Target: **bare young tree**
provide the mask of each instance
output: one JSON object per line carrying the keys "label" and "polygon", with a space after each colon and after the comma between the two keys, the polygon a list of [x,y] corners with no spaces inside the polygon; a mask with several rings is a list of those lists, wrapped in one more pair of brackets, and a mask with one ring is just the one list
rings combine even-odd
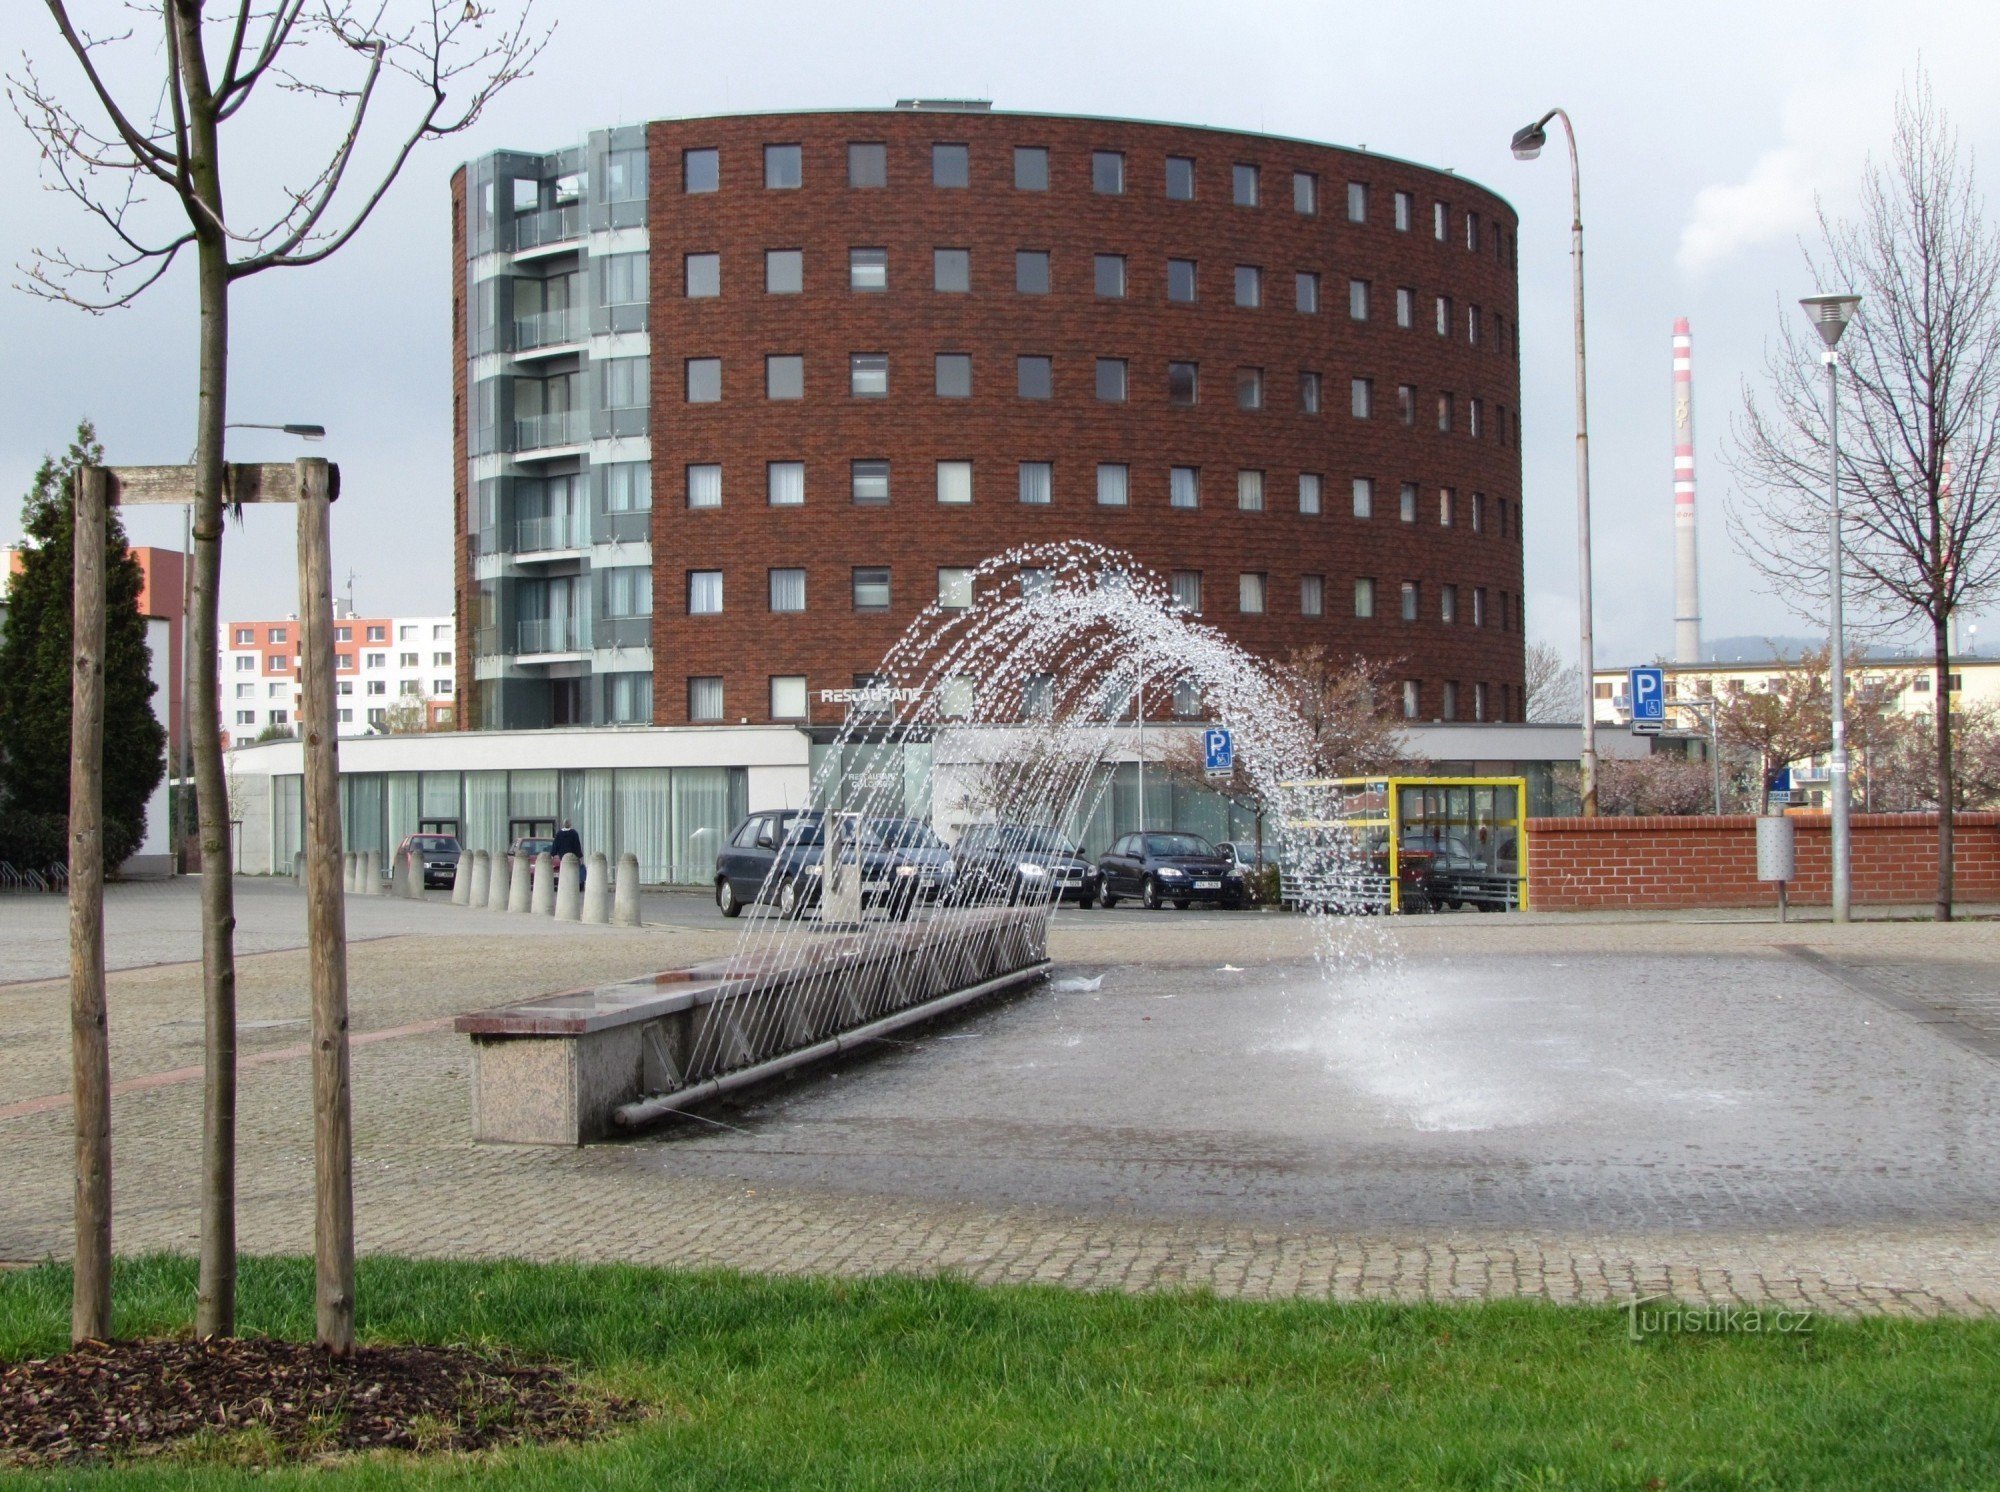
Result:
{"label": "bare young tree", "polygon": [[[1820,216],[1819,244],[1804,255],[1814,285],[1859,293],[1863,302],[1840,347],[1840,465],[1848,596],[1877,630],[1928,624],[1939,699],[1950,673],[1949,627],[1953,612],[2000,594],[2000,238],[1987,225],[1971,158],[1921,72],[1899,95],[1888,159],[1867,166],[1857,221]],[[1746,490],[1730,515],[1737,545],[1802,617],[1824,618],[1829,591],[1827,410],[1822,406],[1824,348],[1802,332],[1795,313],[1786,315],[1767,361],[1765,394],[1747,390],[1735,428],[1733,465]],[[1936,712],[1932,763],[1939,801],[1948,801],[1953,774],[1952,712]],[[1950,918],[1953,898],[1951,814],[1939,814],[1936,916]]]}
{"label": "bare young tree", "polygon": [[1717,733],[1722,747],[1756,757],[1758,765],[1757,813],[1768,812],[1773,782],[1790,765],[1828,750],[1830,745],[1829,652],[1824,648],[1791,661],[1766,689],[1722,694],[1717,702]]}
{"label": "bare young tree", "polygon": [[1569,664],[1560,652],[1546,643],[1530,643],[1526,648],[1524,683],[1525,719],[1531,722],[1567,722],[1574,716],[1581,683],[1577,668]]}
{"label": "bare young tree", "polygon": [[1376,662],[1360,656],[1341,658],[1316,645],[1292,650],[1279,673],[1287,684],[1293,705],[1311,738],[1315,773],[1330,777],[1361,775],[1397,767],[1412,769],[1408,739],[1392,710],[1396,694],[1393,662]]}
{"label": "bare young tree", "polygon": [[[503,21],[472,0],[233,0],[129,0],[102,26],[64,0],[44,0],[80,84],[74,104],[28,59],[9,80],[8,99],[38,145],[50,186],[73,197],[109,244],[102,256],[45,245],[24,268],[29,292],[96,312],[129,305],[187,253],[193,257],[199,311],[191,604],[187,623],[202,644],[192,650],[188,724],[199,808],[205,1037],[202,1210],[196,1331],[205,1336],[233,1334],[235,1315],[235,1021],[234,918],[216,656],[223,517],[230,301],[234,285],[263,271],[311,266],[335,253],[358,233],[418,145],[469,129],[498,91],[525,75],[548,36],[530,29],[527,4]],[[241,182],[228,172],[228,148],[254,134],[301,140],[302,166],[285,180]],[[355,168],[364,146],[373,166]]]}

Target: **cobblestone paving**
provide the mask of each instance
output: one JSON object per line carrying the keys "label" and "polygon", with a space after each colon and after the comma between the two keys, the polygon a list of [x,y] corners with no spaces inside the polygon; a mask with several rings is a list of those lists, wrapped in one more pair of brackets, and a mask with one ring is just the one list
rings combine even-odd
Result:
{"label": "cobblestone paving", "polygon": [[[1857,1066],[1876,1065],[1867,1096],[1902,1092],[1895,1126],[1964,1131],[1962,1151],[1908,1157],[1904,1175],[1835,1184],[1837,1151],[1815,1172],[1803,1129],[1771,1149],[1769,1175],[1719,1186],[1697,1212],[1639,1205],[1623,1213],[1564,1206],[1561,1186],[1542,1185],[1537,1210],[1430,1214],[1391,1193],[1358,1207],[1286,1210],[1251,1165],[1235,1193],[1161,1207],[1000,1177],[981,1192],[944,1196],[916,1167],[901,1184],[885,1151],[925,1149],[931,1136],[876,1112],[872,1171],[825,1154],[785,1175],[734,1131],[565,1151],[471,1145],[466,1138],[468,1051],[462,1039],[434,1028],[355,1049],[357,1218],[364,1250],[418,1255],[623,1261],[788,1272],[954,1271],[981,1281],[1041,1281],[1092,1289],[1211,1288],[1226,1295],[1604,1301],[1663,1292],[1715,1302],[1785,1303],[1838,1312],[2000,1311],[2000,1225],[1990,1139],[2000,1068],[1777,951],[1790,942],[1978,1014],[1965,1002],[1995,989],[1996,928],[1893,924],[1852,927],[1440,917],[1397,927],[1409,968],[1475,971],[1495,956],[1518,966],[1591,959],[1590,986],[1613,994],[1642,968],[1656,979],[1643,996],[1676,1019],[1728,1022],[1722,1006],[1675,1006],[1676,992],[1730,961],[1797,1005],[1798,1042],[1851,1042]],[[351,948],[356,1033],[420,1024],[460,1010],[715,955],[731,942],[721,928],[575,929],[526,942],[494,934],[513,918],[426,906],[405,934]],[[1124,968],[1143,999],[1220,965],[1297,965],[1311,943],[1295,919],[1091,916],[1059,920],[1053,951],[1085,972]],[[125,1094],[115,1105],[116,1244],[123,1252],[194,1248],[199,1084],[187,1080]],[[274,1059],[243,1071],[239,1235],[246,1251],[303,1252],[311,1246],[309,1075],[304,1060]],[[68,1248],[69,1123],[64,1107],[0,1117],[0,1260],[59,1254]],[[198,1061],[199,968],[167,964],[112,976],[114,1072],[125,1080]],[[945,1038],[1029,1026],[1054,1004],[1032,996],[986,1011],[867,1071],[801,1084],[767,1101],[781,1122],[807,1125],[822,1113],[861,1130],[872,1077],[906,1084],[971,1055],[978,1042]],[[62,1091],[67,1075],[64,985],[49,981],[0,987],[0,1111]],[[283,1049],[304,1035],[304,958],[283,950],[241,960],[245,1051]],[[1588,1112],[1551,1121],[1580,1165],[1630,1160],[1631,1134],[1597,1138]],[[769,1139],[783,1124],[719,1109],[714,1117]],[[1743,1029],[1761,1048],[1780,1030],[1774,1003]],[[1018,1136],[996,1123],[986,1147],[1004,1149]],[[0,902],[0,949],[9,946],[10,908]],[[1154,1126],[1171,1132],[1176,1112],[1161,1103]],[[1793,1096],[1802,1115],[1823,1101],[1804,1090]],[[1125,1143],[1099,1126],[1091,1144]],[[1732,1184],[1761,1207],[1734,1206]]]}

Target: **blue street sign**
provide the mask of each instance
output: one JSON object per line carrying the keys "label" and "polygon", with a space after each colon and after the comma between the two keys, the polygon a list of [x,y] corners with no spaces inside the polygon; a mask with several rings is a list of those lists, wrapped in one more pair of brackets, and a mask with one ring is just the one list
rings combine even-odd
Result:
{"label": "blue street sign", "polygon": [[1655,667],[1635,667],[1629,670],[1629,693],[1632,721],[1636,724],[1647,721],[1664,722],[1666,699],[1663,669]]}
{"label": "blue street sign", "polygon": [[1204,731],[1203,742],[1206,771],[1213,773],[1225,773],[1233,770],[1233,734],[1228,728],[1210,727]]}

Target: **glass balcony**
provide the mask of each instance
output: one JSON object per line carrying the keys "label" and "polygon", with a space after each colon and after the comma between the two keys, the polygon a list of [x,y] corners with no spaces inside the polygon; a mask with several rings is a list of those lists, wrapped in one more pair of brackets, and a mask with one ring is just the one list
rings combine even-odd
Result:
{"label": "glass balcony", "polygon": [[499,652],[499,627],[491,625],[474,627],[472,637],[473,653],[474,657],[493,657]]}
{"label": "glass balcony", "polygon": [[575,652],[588,650],[590,646],[588,619],[581,617],[563,617],[520,621],[517,628],[517,653],[523,655]]}
{"label": "glass balcony", "polygon": [[588,527],[580,515],[559,514],[550,516],[521,519],[515,525],[515,549],[517,553],[528,553],[585,547],[589,542]]}
{"label": "glass balcony", "polygon": [[515,451],[522,451],[579,444],[589,439],[588,420],[583,410],[570,410],[515,418]]}
{"label": "glass balcony", "polygon": [[581,204],[572,204],[551,209],[523,214],[513,221],[516,252],[581,238],[585,229]]}
{"label": "glass balcony", "polygon": [[586,317],[578,308],[566,308],[516,317],[514,321],[514,345],[517,353],[572,343],[583,339],[587,331]]}

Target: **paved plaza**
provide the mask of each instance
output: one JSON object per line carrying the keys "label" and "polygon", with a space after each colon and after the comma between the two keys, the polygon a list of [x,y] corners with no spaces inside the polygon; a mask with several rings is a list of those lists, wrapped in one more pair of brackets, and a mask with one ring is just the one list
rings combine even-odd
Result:
{"label": "paved plaza", "polygon": [[[1611,1300],[1663,1290],[1719,1301],[1807,1303],[1831,1310],[2000,1311],[2000,923],[1777,924],[1738,915],[1673,920],[1464,915],[1366,925],[1324,971],[1307,922],[1284,914],[1062,913],[1052,930],[1053,981],[642,1137],[578,1151],[470,1144],[467,1041],[448,1029],[457,1012],[724,954],[738,932],[694,896],[651,897],[642,930],[584,927],[451,906],[437,894],[423,904],[350,897],[358,1226],[364,1250],[841,1272],[952,1270],[980,1280],[1044,1280],[1091,1288],[1211,1287],[1224,1294]],[[194,885],[114,887],[109,905],[117,1246],[127,1252],[195,1247],[200,1028]],[[259,1253],[310,1249],[311,1153],[302,898],[285,883],[241,881],[241,1243]],[[62,902],[0,897],[0,1261],[67,1252],[70,1160]]]}

